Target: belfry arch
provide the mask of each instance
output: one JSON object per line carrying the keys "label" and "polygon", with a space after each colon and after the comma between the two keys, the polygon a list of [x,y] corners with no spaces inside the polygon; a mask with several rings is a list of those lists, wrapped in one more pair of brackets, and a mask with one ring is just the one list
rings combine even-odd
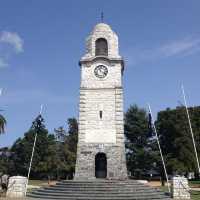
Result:
{"label": "belfry arch", "polygon": [[104,56],[108,56],[108,45],[107,40],[103,38],[100,38],[96,40],[95,43],[95,55],[98,56],[102,55]]}

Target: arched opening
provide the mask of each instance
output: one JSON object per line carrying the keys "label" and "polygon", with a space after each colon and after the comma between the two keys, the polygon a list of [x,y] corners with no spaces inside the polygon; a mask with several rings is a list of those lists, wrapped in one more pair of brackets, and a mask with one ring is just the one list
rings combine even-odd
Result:
{"label": "arched opening", "polygon": [[98,153],[95,157],[95,177],[98,178],[106,178],[107,176],[107,161],[106,154],[104,153]]}
{"label": "arched opening", "polygon": [[95,45],[95,55],[97,56],[101,55],[106,56],[108,56],[108,47],[107,40],[103,38],[100,38],[96,40]]}

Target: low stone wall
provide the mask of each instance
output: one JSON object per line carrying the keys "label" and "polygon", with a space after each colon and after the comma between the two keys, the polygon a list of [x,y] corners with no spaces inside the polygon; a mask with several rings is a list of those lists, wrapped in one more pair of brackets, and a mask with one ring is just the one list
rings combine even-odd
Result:
{"label": "low stone wall", "polygon": [[177,177],[173,177],[172,182],[172,197],[175,199],[180,199],[185,200],[190,199],[190,195],[189,191],[190,189],[189,187],[187,178],[180,176],[175,176]]}

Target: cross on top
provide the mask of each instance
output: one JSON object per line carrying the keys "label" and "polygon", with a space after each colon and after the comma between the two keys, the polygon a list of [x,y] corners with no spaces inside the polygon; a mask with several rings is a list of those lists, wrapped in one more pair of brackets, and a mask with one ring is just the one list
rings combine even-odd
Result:
{"label": "cross on top", "polygon": [[101,12],[101,21],[103,24],[104,20],[104,14],[105,13]]}

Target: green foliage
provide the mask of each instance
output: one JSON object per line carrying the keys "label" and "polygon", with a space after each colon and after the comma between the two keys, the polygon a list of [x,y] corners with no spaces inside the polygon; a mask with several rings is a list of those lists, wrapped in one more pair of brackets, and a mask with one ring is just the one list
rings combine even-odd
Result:
{"label": "green foliage", "polygon": [[[25,133],[23,138],[17,139],[10,149],[6,148],[0,149],[0,172],[7,173],[11,175],[20,175],[27,176],[35,137],[37,128],[37,137],[34,155],[32,165],[30,177],[36,179],[51,178],[72,178],[75,170],[76,154],[77,145],[78,137],[78,124],[76,119],[72,118],[68,119],[68,131],[62,130],[64,134],[64,141],[56,141],[54,135],[48,133],[48,131],[45,127],[43,120],[41,122],[39,130],[36,122],[38,118],[37,117],[31,128]],[[60,133],[60,128],[58,132]]]}
{"label": "green foliage", "polygon": [[65,138],[65,139],[64,143],[58,142],[57,145],[58,152],[57,167],[57,176],[58,178],[63,176],[63,174],[69,178],[72,178],[75,170],[76,156],[77,147],[78,137],[78,124],[76,119],[74,118],[69,118],[68,121],[68,134]]}
{"label": "green foliage", "polygon": [[10,152],[8,148],[6,146],[5,148],[1,148],[0,151],[1,152],[0,157],[0,172],[5,173],[9,172],[8,171],[9,161],[9,156]]}
{"label": "green foliage", "polygon": [[[68,130],[60,129],[55,129],[55,132],[62,134],[64,139],[56,141],[54,135],[49,134],[43,122],[38,134],[31,172],[31,177],[36,178],[47,178],[48,176],[60,178],[72,178],[75,170],[76,155],[78,138],[78,124],[76,118],[70,118],[68,121]],[[169,108],[164,111],[159,111],[157,118],[156,125],[165,161],[166,161],[168,174],[197,171],[197,166],[187,117],[186,112],[184,107],[177,107],[176,109],[170,110]],[[125,114],[125,123],[124,127],[126,139],[127,166],[129,171],[134,175],[139,176],[145,173],[149,170],[155,170],[160,173],[161,176],[164,177],[163,168],[155,137],[149,137],[148,120],[148,114],[145,109],[140,108],[132,104]],[[35,131],[36,126],[32,126],[29,131],[25,133],[23,138],[19,138],[10,149],[1,149],[0,160],[0,170],[11,175],[22,175],[27,176],[36,130]],[[198,153],[200,156],[200,107],[189,108],[189,110]]]}
{"label": "green foliage", "polygon": [[[53,135],[48,134],[48,131],[43,124],[42,128],[37,132],[37,137],[34,155],[32,164],[31,175],[33,177],[42,176],[40,177],[45,176],[50,174],[54,172],[54,170],[56,167],[56,146],[55,139]],[[28,132],[26,132],[23,138],[19,138],[14,144],[11,149],[12,154],[11,159],[10,172],[14,174],[17,170],[17,174],[27,176],[30,160],[36,132],[36,128],[32,127],[31,128]]]}
{"label": "green foliage", "polygon": [[[174,110],[167,109],[158,113],[157,123],[156,123],[159,134],[164,155],[166,155],[167,159],[166,164],[167,162],[167,168],[169,173],[175,172],[180,174],[180,173],[196,171],[197,173],[197,166],[191,136],[187,117],[185,107],[178,107]],[[200,151],[200,107],[194,107],[189,109],[190,116],[195,139],[198,152],[199,155]]]}
{"label": "green foliage", "polygon": [[6,120],[3,115],[0,114],[0,134],[4,133],[5,131],[5,126],[7,122],[6,121]]}
{"label": "green foliage", "polygon": [[144,147],[147,143],[148,124],[148,117],[147,112],[143,109],[138,108],[137,105],[132,105],[134,106],[130,106],[130,107],[125,114],[125,134],[127,139],[137,147]]}
{"label": "green foliage", "polygon": [[126,142],[127,162],[127,166],[129,171],[135,176],[139,176],[147,170],[149,170],[153,168],[153,164],[157,161],[157,151],[153,152],[152,150],[155,144],[149,141],[148,131],[149,133],[148,126],[148,115],[146,111],[146,110],[137,107],[137,105],[132,105],[130,107],[125,114],[125,124],[124,126],[125,130]]}

